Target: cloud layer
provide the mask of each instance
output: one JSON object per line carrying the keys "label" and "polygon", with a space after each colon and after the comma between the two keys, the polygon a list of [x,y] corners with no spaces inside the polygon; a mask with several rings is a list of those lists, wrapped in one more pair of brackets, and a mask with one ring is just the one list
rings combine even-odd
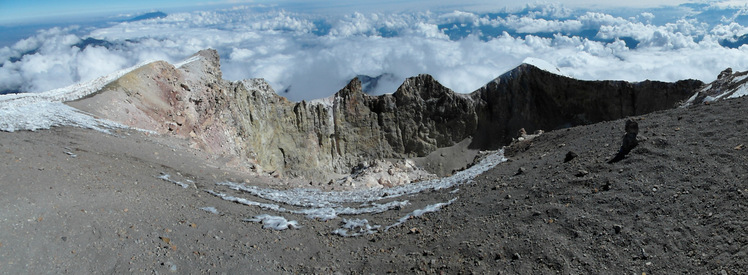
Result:
{"label": "cloud layer", "polygon": [[[661,23],[657,13],[643,12],[632,15],[621,15],[570,9],[555,5],[528,6],[522,10],[483,14],[460,11],[442,13],[428,12],[387,14],[379,13],[353,13],[340,16],[300,14],[264,8],[242,7],[225,10],[172,14],[164,18],[112,24],[108,27],[82,30],[75,27],[55,28],[42,31],[9,47],[0,48],[0,91],[40,92],[91,79],[148,60],[179,61],[204,48],[215,48],[221,54],[224,77],[231,80],[259,77],[267,79],[279,93],[293,100],[320,98],[332,95],[356,75],[381,76],[373,93],[393,92],[405,78],[423,73],[432,74],[446,86],[463,93],[471,92],[530,57],[544,60],[560,68],[566,73],[581,79],[613,79],[639,81],[647,79],[669,81],[691,78],[712,81],[722,69],[748,70],[748,46],[725,46],[748,34],[746,16],[748,8],[714,4],[691,7],[683,6],[660,12],[673,19]],[[674,10],[683,14],[674,17]]]}

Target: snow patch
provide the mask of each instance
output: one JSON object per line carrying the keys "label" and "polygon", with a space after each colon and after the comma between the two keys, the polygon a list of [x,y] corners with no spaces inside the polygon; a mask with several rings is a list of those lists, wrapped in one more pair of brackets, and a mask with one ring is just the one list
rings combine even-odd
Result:
{"label": "snow patch", "polygon": [[[205,191],[221,199],[251,206],[256,206],[266,210],[304,215],[308,218],[325,221],[334,219],[342,215],[376,214],[391,210],[398,210],[409,204],[409,200],[395,200],[384,203],[378,203],[384,200],[389,200],[430,190],[437,190],[450,188],[464,184],[471,183],[474,178],[506,160],[501,150],[487,155],[476,164],[449,177],[441,178],[388,188],[375,188],[362,190],[344,191],[323,191],[315,189],[302,189],[278,190],[246,185],[242,183],[226,182],[219,182],[215,185],[253,196],[258,199],[270,201],[276,203],[264,203],[211,190]],[[348,225],[332,233],[346,237],[373,231],[380,227],[362,225],[363,220],[347,219],[343,222]],[[451,204],[457,199],[453,199],[447,202],[429,205],[424,208],[416,210],[401,218],[394,224],[387,227],[387,229],[400,225],[410,218],[420,216],[425,213],[437,211],[444,206]],[[292,208],[283,207],[279,204],[287,205]],[[350,230],[359,230],[352,234]],[[455,193],[457,188],[449,193]]]}
{"label": "snow patch", "polygon": [[110,121],[95,118],[81,111],[60,102],[51,102],[35,101],[37,98],[23,98],[10,99],[6,97],[8,95],[0,95],[0,131],[12,132],[20,130],[25,130],[34,131],[42,129],[47,129],[57,126],[72,126],[96,130],[109,133],[109,129],[126,128],[126,126]]}
{"label": "snow patch", "polygon": [[170,175],[162,172],[161,175],[160,175],[156,177],[165,181],[170,182],[182,187],[183,188],[188,188],[190,185],[186,183],[179,181],[172,180]]}
{"label": "snow patch", "polygon": [[[375,188],[362,190],[342,191],[323,191],[315,189],[301,189],[278,190],[246,185],[242,183],[226,182],[219,182],[215,185],[253,196],[261,200],[265,200],[276,203],[264,203],[211,190],[205,190],[211,194],[225,200],[251,206],[256,206],[266,210],[303,215],[310,219],[325,221],[337,218],[341,215],[377,214],[392,210],[398,210],[411,203],[407,200],[392,200],[399,197],[412,195],[426,191],[452,188],[464,184],[470,184],[474,178],[506,160],[501,150],[487,155],[473,166],[448,177],[430,180],[388,188]],[[368,220],[351,218],[343,220],[343,226],[331,233],[347,237],[373,233],[381,230],[381,226],[369,224]],[[430,212],[434,212],[454,202],[456,198],[446,202],[430,205],[414,211],[399,219],[393,224],[385,228],[385,230],[401,225],[410,218],[417,217]],[[454,194],[460,189],[456,188],[449,193]],[[386,200],[391,200],[385,203],[380,203]]]}
{"label": "snow patch", "polygon": [[470,168],[458,172],[451,176],[388,188],[380,188],[346,191],[323,191],[315,189],[307,189],[303,188],[286,190],[278,190],[245,185],[241,183],[225,182],[220,182],[216,185],[229,187],[231,189],[244,192],[263,199],[294,206],[316,208],[334,208],[346,203],[367,203],[419,193],[424,191],[445,189],[471,182],[474,178],[500,163],[506,161],[502,149],[488,155]]}
{"label": "snow patch", "polygon": [[376,233],[381,226],[377,225],[372,226],[367,219],[343,219],[341,228],[335,230],[331,233],[346,237],[354,237],[364,235],[368,235]]}
{"label": "snow patch", "polygon": [[218,210],[214,207],[203,207],[198,209],[203,210],[210,213],[215,214],[220,214]]}
{"label": "snow patch", "polygon": [[280,230],[284,230],[290,228],[296,229],[300,227],[299,226],[297,221],[289,221],[285,218],[280,216],[273,216],[266,214],[256,216],[251,219],[244,219],[244,221],[253,222],[258,222],[263,224],[263,228],[267,229]]}
{"label": "snow patch", "polygon": [[305,216],[310,219],[315,219],[325,221],[337,218],[340,215],[353,215],[379,213],[384,212],[388,210],[401,208],[409,203],[408,201],[394,201],[383,204],[379,204],[373,203],[372,206],[358,208],[350,207],[316,207],[298,210],[287,209],[276,204],[263,203],[254,201],[244,198],[237,197],[217,192],[213,190],[206,190],[208,193],[227,201],[229,201],[250,206],[256,206],[263,209],[281,212],[306,215]]}
{"label": "snow patch", "polygon": [[174,67],[179,68],[185,65],[193,62],[198,61],[202,59],[202,57],[198,55],[194,55],[196,56],[193,56],[180,62],[174,64],[173,63]]}
{"label": "snow patch", "polygon": [[736,98],[748,95],[748,83],[746,83],[734,90],[734,92],[727,97],[729,99]]}
{"label": "snow patch", "polygon": [[435,212],[439,210],[443,207],[451,204],[458,199],[454,198],[446,202],[429,205],[421,209],[414,210],[414,211],[401,218],[395,223],[385,228],[385,232],[391,228],[398,226],[402,224],[410,218],[422,216],[424,214],[432,212]]}
{"label": "snow patch", "polygon": [[257,202],[242,198],[231,196],[223,193],[219,193],[212,190],[206,190],[208,193],[227,201],[229,201],[250,206],[257,206],[264,209],[273,210],[280,212],[287,212],[288,210],[275,204],[270,204]]}

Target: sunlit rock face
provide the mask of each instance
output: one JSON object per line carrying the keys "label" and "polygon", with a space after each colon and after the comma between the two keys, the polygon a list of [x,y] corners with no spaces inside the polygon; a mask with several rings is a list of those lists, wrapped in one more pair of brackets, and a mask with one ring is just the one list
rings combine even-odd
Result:
{"label": "sunlit rock face", "polygon": [[363,93],[360,80],[354,79],[332,97],[310,101],[292,102],[277,94],[262,78],[231,82],[222,79],[218,54],[213,50],[202,50],[191,61],[176,67],[164,62],[154,62],[129,73],[92,96],[69,104],[90,113],[134,127],[185,138],[193,146],[222,157],[233,158],[236,166],[262,172],[324,180],[332,174],[348,174],[362,162],[384,159],[397,159],[426,156],[439,148],[450,147],[470,137],[472,149],[496,149],[508,143],[519,129],[536,130],[550,130],[620,118],[670,108],[691,96],[702,83],[693,79],[671,83],[650,81],[631,83],[620,81],[582,81],[562,76],[525,64],[504,74],[471,94],[458,94],[445,87],[429,75],[421,75],[407,79],[393,94],[370,96]]}

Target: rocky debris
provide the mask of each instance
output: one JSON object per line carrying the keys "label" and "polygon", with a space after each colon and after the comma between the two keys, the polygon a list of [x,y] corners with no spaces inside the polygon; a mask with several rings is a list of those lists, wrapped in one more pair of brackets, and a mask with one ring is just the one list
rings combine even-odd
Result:
{"label": "rocky debris", "polygon": [[638,136],[639,130],[638,123],[633,120],[627,120],[625,126],[625,134],[623,137],[621,146],[617,154],[612,159],[607,162],[610,163],[614,163],[623,160],[626,156],[632,149],[638,145],[637,134]]}
{"label": "rocky debris", "polygon": [[543,134],[544,130],[536,130],[533,134],[529,135],[524,128],[522,128],[518,131],[518,135],[517,137],[512,139],[512,143],[517,142],[530,141],[539,136]]}
{"label": "rocky debris", "polygon": [[367,162],[362,162],[353,169],[351,175],[337,180],[337,184],[341,186],[345,189],[366,188],[385,188],[403,185],[415,182],[438,178],[438,176],[422,169],[416,166],[412,160],[405,159],[394,162],[383,160],[375,160],[371,163]]}
{"label": "rocky debris", "polygon": [[375,97],[364,94],[359,79],[354,79],[332,97],[313,101],[291,102],[275,93],[268,83],[261,79],[230,82],[222,79],[218,54],[215,50],[203,50],[196,54],[197,60],[177,68],[165,62],[154,62],[131,72],[106,86],[96,94],[69,104],[90,113],[127,125],[189,140],[192,148],[197,148],[219,157],[236,156],[231,168],[252,171],[277,171],[280,175],[326,181],[331,174],[345,174],[362,161],[423,157],[440,148],[449,147],[472,137],[469,149],[494,150],[510,143],[513,137],[521,128],[533,130],[536,134],[519,136],[525,141],[535,138],[541,129],[550,130],[620,118],[670,108],[677,102],[685,100],[702,83],[693,79],[671,83],[651,81],[632,83],[620,81],[582,81],[554,74],[526,64],[506,73],[471,94],[458,94],[442,85],[429,75],[421,75],[407,79],[394,93]]}

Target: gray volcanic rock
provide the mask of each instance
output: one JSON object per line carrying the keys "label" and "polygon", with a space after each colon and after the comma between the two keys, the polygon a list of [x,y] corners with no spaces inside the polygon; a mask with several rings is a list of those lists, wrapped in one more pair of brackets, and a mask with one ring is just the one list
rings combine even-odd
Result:
{"label": "gray volcanic rock", "polygon": [[69,104],[75,107],[130,126],[183,137],[190,140],[193,145],[218,156],[232,158],[236,167],[252,167],[258,172],[276,172],[280,174],[326,180],[330,173],[346,174],[362,161],[390,158],[424,157],[440,148],[452,146],[470,138],[470,149],[496,149],[507,144],[520,128],[549,130],[616,119],[670,108],[689,97],[702,83],[693,79],[671,83],[649,81],[634,83],[619,81],[581,81],[547,72],[531,65],[524,64],[496,79],[472,94],[457,94],[428,75],[409,78],[392,95],[370,96],[362,92],[361,82],[356,78],[332,97],[308,102],[291,102],[275,93],[266,81],[259,79],[231,82],[222,80],[218,55],[214,50],[203,50],[194,56],[198,59],[176,68],[164,62],[151,63],[124,76],[93,96]]}

